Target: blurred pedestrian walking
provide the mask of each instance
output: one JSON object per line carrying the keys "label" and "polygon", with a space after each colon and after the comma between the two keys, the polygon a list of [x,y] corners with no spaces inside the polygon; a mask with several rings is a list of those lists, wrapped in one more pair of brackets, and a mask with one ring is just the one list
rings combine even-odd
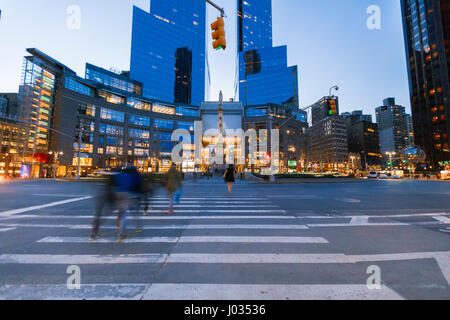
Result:
{"label": "blurred pedestrian walking", "polygon": [[143,178],[143,193],[141,201],[141,204],[143,208],[143,215],[146,216],[149,214],[151,209],[150,204],[151,199],[154,193],[155,187],[155,185],[154,178],[150,175]]}
{"label": "blurred pedestrian walking", "polygon": [[104,176],[105,182],[99,190],[96,200],[95,215],[93,221],[89,241],[94,241],[98,239],[99,234],[99,230],[101,218],[103,211],[108,206],[111,212],[116,205],[116,195],[115,190],[114,175],[119,174],[118,170],[114,170],[107,173],[105,171]]}
{"label": "blurred pedestrian walking", "polygon": [[235,170],[233,165],[229,165],[223,176],[225,182],[227,183],[228,187],[228,192],[231,196],[232,193],[233,185],[235,181]]}
{"label": "blurred pedestrian walking", "polygon": [[[182,185],[182,177],[175,164],[171,164],[173,165],[167,173],[165,179],[165,186],[167,190],[169,193],[169,203],[168,214],[173,214],[174,212],[174,199],[175,193],[179,192],[181,193]],[[179,202],[179,197],[181,197],[181,194],[180,195],[179,193],[178,200]]]}
{"label": "blurred pedestrian walking", "polygon": [[[115,176],[115,187],[117,195],[118,218],[117,222],[118,234],[118,242],[123,242],[127,237],[126,231],[127,225],[127,217],[130,208],[134,208],[133,213],[139,212],[138,211],[140,200],[140,194],[142,191],[142,179],[134,166],[130,166],[119,174]],[[142,232],[142,225],[138,215],[135,215],[136,232]]]}

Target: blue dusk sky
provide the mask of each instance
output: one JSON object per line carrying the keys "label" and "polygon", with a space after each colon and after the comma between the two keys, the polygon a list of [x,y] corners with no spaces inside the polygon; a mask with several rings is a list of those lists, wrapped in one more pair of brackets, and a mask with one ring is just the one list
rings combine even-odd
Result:
{"label": "blue dusk sky", "polygon": [[[336,84],[342,88],[339,92],[341,112],[359,110],[374,115],[374,109],[381,105],[384,98],[393,97],[410,112],[410,105],[400,5],[400,0],[273,0],[273,31],[274,45],[288,45],[288,65],[298,65],[300,106],[308,106],[327,94],[330,87]],[[131,40],[132,6],[136,5],[148,11],[150,6],[150,0],[1,0],[0,41],[0,92],[17,92],[21,77],[22,62],[26,48],[36,47],[76,71],[80,76],[84,76],[84,65],[88,62],[108,69],[112,67],[122,70],[129,70]],[[211,74],[210,99],[217,99],[219,91],[223,90],[226,99],[233,98],[236,67],[236,0],[216,0],[215,2],[227,10],[226,26],[228,47],[226,51],[214,51],[209,40],[209,59]],[[372,5],[381,7],[381,30],[371,30],[367,29],[367,8]],[[67,8],[76,4],[81,10],[81,25],[79,30],[70,30],[67,26]],[[210,7],[208,14],[208,24],[213,22],[218,12]]]}

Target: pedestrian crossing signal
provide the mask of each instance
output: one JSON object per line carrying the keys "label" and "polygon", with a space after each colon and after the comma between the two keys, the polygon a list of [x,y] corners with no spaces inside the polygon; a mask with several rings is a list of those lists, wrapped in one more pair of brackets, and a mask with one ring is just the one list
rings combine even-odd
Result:
{"label": "pedestrian crossing signal", "polygon": [[218,17],[216,22],[210,25],[213,32],[212,35],[212,39],[214,40],[213,44],[213,48],[216,50],[220,50],[221,49],[225,50],[226,49],[225,26],[223,18],[219,17]]}

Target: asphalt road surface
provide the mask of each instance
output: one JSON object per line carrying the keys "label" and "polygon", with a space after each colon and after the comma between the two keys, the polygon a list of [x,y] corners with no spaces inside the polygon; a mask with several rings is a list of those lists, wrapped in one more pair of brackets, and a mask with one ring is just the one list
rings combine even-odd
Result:
{"label": "asphalt road surface", "polygon": [[[274,185],[237,181],[233,195],[229,197],[224,183],[217,179],[212,181],[185,182],[182,199],[173,216],[166,215],[168,196],[161,188],[150,201],[152,213],[145,217],[136,212],[129,224],[129,238],[123,243],[116,243],[116,215],[112,209],[105,211],[99,240],[88,242],[98,184],[48,181],[18,181],[0,185],[0,299],[95,299],[236,300],[363,299],[450,299],[450,183],[427,181],[377,181],[365,183]],[[143,233],[135,233],[133,221],[140,218],[144,225]]]}

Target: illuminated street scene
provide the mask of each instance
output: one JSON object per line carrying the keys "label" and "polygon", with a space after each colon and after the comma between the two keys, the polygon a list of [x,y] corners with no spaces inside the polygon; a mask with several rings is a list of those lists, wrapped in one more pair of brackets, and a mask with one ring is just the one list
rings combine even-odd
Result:
{"label": "illuminated street scene", "polygon": [[[50,7],[42,1],[5,1],[0,4],[0,35],[3,45],[0,55],[0,300],[298,301],[303,300],[450,300],[450,3],[446,0],[353,1],[343,4],[338,1],[206,0],[145,0],[56,2]],[[265,304],[257,304],[241,314],[235,305],[216,312],[270,317]],[[183,315],[196,313],[193,305]]]}

